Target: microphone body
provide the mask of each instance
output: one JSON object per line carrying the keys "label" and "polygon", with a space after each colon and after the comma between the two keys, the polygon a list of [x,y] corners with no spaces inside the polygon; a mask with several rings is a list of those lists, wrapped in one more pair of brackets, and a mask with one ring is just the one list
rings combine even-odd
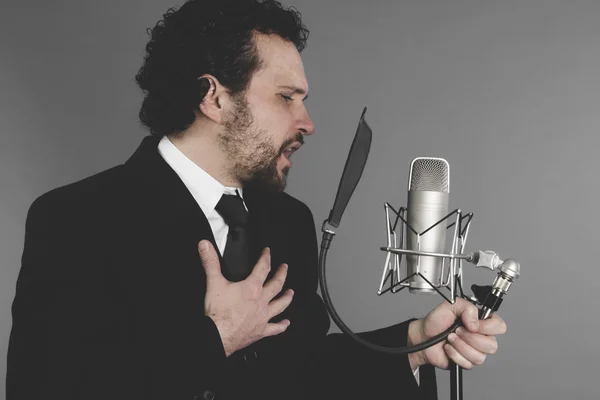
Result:
{"label": "microphone body", "polygon": [[[420,157],[413,160],[409,177],[407,211],[407,221],[409,226],[406,231],[406,246],[408,250],[438,253],[443,253],[446,241],[446,222],[435,224],[448,215],[449,197],[449,164],[445,159]],[[442,259],[438,257],[411,255],[407,255],[407,275],[419,273],[425,277],[427,281],[420,276],[416,275],[409,280],[409,292],[414,293],[430,294],[436,292],[432,285],[439,287],[442,281]]]}

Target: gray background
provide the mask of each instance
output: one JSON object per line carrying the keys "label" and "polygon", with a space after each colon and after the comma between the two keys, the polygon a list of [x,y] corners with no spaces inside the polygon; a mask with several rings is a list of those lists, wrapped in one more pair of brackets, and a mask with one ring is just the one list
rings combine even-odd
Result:
{"label": "gray background", "polygon": [[[521,262],[523,274],[506,297],[501,313],[510,328],[499,340],[500,349],[485,365],[464,374],[465,399],[599,399],[597,362],[600,352],[595,335],[599,327],[595,292],[600,275],[592,252],[598,243],[598,177],[600,69],[600,1],[402,0],[339,1],[292,0],[312,32],[303,58],[312,92],[307,105],[318,130],[296,156],[289,192],[307,203],[313,211],[318,229],[331,208],[341,171],[363,107],[368,106],[367,120],[375,131],[370,156],[362,179],[348,207],[330,253],[328,277],[337,311],[353,330],[375,329],[413,316],[420,317],[441,301],[440,296],[376,295],[385,254],[378,249],[385,243],[383,204],[405,205],[409,163],[416,156],[446,157],[451,167],[451,207],[475,213],[467,250],[491,249]],[[5,356],[11,324],[10,308],[21,257],[26,211],[34,199],[46,191],[124,162],[146,133],[136,121],[141,95],[132,80],[141,62],[147,37],[145,29],[154,25],[168,7],[180,5],[165,0],[127,1],[39,1],[3,2],[0,17],[0,184],[1,189],[0,218],[0,376],[5,376]],[[494,275],[468,266],[465,283],[491,284]],[[440,399],[449,398],[448,371],[438,371]],[[0,383],[0,398],[4,398],[4,379]]]}

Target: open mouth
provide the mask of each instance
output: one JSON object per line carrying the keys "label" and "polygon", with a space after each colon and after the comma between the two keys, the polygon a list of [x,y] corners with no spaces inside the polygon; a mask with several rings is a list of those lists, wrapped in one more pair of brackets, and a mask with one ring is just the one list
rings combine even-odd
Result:
{"label": "open mouth", "polygon": [[300,143],[297,142],[285,148],[283,152],[282,153],[286,158],[290,159],[293,154],[302,146]]}

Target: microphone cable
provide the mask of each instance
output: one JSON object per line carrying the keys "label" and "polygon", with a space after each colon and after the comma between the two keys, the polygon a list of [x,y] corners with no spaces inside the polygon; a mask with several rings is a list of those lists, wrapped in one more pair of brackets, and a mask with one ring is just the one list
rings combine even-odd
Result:
{"label": "microphone cable", "polygon": [[376,351],[388,354],[402,355],[420,351],[430,347],[446,339],[451,332],[455,331],[458,327],[462,325],[462,321],[458,318],[456,322],[443,332],[422,343],[411,346],[393,348],[376,345],[362,338],[352,331],[341,319],[334,307],[328,289],[326,275],[326,264],[327,254],[334,234],[328,232],[324,232],[319,255],[319,265],[318,272],[319,282],[325,305],[335,324],[339,327],[341,331],[349,336],[360,344]]}

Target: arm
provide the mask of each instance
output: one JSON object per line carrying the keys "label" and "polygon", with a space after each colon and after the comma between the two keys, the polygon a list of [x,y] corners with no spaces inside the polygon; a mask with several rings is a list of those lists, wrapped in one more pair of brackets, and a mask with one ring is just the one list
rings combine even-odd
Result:
{"label": "arm", "polygon": [[[420,364],[416,361],[420,359],[415,354],[407,355],[392,355],[376,352],[361,345],[346,335],[336,333],[327,335],[322,345],[318,363],[321,367],[317,370],[324,385],[328,387],[328,396],[340,397],[342,393],[349,398],[360,398],[364,396],[371,398],[397,398],[401,395],[410,398],[417,396],[421,398],[437,398],[437,390],[434,369],[429,366],[421,367],[421,386],[417,385],[413,371]],[[315,297],[313,314],[327,313],[323,301],[316,293],[318,264],[318,247],[316,231],[312,214],[307,207],[303,219],[303,234],[305,238],[303,242],[309,245],[303,249],[303,267],[307,269],[309,285]],[[409,343],[409,327],[414,319],[374,331],[359,333],[359,336],[372,343],[386,347],[406,347]],[[329,328],[329,315],[326,320]]]}
{"label": "arm", "polygon": [[81,213],[63,205],[58,197],[41,196],[30,208],[26,222],[25,243],[13,308],[13,325],[9,342],[6,388],[7,400],[62,399],[152,399],[177,398],[192,399],[220,385],[219,372],[226,357],[217,328],[209,317],[201,316],[188,323],[186,332],[181,332],[181,342],[157,345],[146,332],[136,332],[131,323],[134,317],[126,307],[110,272],[110,266],[103,263],[100,249],[107,244],[93,239],[93,229],[86,229],[75,221]]}

